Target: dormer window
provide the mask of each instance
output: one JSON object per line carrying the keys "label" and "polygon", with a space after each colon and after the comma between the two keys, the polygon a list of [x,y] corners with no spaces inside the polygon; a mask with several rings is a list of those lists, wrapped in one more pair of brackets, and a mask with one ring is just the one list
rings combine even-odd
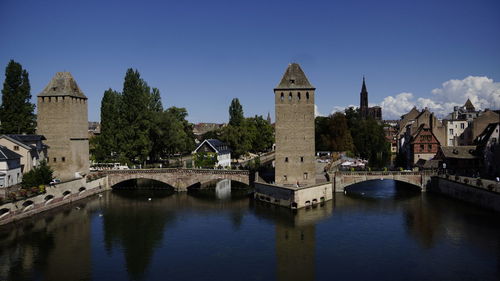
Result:
{"label": "dormer window", "polygon": [[291,79],[289,80],[292,85],[295,84],[295,79]]}

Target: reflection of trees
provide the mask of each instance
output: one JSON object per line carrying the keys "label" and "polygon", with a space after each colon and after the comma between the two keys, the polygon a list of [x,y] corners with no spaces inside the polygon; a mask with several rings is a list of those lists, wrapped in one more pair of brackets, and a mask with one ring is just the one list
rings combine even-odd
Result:
{"label": "reflection of trees", "polygon": [[[120,243],[124,249],[124,252],[127,270],[133,279],[141,279],[146,269],[150,263],[155,250],[163,239],[163,235],[166,226],[174,221],[175,217],[175,213],[166,211],[164,207],[165,202],[160,198],[154,196],[150,202],[145,198],[140,201],[141,196],[130,199],[125,196],[111,194],[113,203],[108,206],[105,210],[103,221],[104,234],[104,238],[106,249],[111,250],[116,243]],[[124,195],[127,193],[119,192]]]}

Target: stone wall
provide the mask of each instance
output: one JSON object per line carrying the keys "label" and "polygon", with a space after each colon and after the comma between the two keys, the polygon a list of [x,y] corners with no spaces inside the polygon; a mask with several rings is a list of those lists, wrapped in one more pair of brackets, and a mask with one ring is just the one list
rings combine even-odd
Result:
{"label": "stone wall", "polygon": [[326,183],[312,186],[295,188],[256,182],[255,185],[254,199],[285,207],[295,209],[311,206],[331,200],[333,197],[332,183]]}
{"label": "stone wall", "polygon": [[84,178],[60,183],[46,188],[46,193],[23,200],[21,200],[11,203],[7,203],[0,206],[0,225],[5,224],[37,214],[53,208],[73,202],[103,191],[109,188],[107,181],[107,176],[87,183]]}
{"label": "stone wall", "polygon": [[432,184],[429,191],[439,193],[456,199],[475,204],[479,206],[500,212],[500,184],[495,182],[481,179],[479,183],[477,179],[462,177],[449,176],[448,178],[443,176],[432,178]]}

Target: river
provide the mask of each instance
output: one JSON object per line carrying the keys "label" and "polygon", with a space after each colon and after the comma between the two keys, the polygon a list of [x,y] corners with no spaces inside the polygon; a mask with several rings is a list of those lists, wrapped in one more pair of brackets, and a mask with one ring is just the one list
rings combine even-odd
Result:
{"label": "river", "polygon": [[336,194],[334,200],[315,208],[294,211],[254,202],[242,191],[235,190],[231,192],[199,191],[176,193],[166,190],[115,190],[0,228],[0,280],[265,280],[483,280],[500,280],[500,214],[434,194],[421,193],[404,184],[386,180],[366,182],[351,187],[346,194]]}

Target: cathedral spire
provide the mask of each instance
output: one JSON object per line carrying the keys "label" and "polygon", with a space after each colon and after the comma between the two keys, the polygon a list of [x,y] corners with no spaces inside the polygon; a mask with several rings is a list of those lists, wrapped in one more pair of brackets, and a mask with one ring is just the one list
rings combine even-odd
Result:
{"label": "cathedral spire", "polygon": [[362,88],[360,94],[360,109],[362,113],[363,116],[364,112],[365,111],[366,111],[368,107],[368,94],[365,81],[365,77],[363,76]]}

